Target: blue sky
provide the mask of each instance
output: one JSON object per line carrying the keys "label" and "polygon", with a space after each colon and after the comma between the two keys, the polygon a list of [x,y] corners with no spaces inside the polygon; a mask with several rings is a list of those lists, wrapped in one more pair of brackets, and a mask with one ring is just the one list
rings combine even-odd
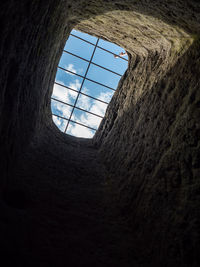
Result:
{"label": "blue sky", "polygon": [[[119,76],[95,65],[91,64],[86,77],[90,80],[85,79],[74,74],[78,74],[84,77],[89,63],[81,59],[67,53],[63,52],[58,66],[64,69],[58,68],[54,85],[52,97],[56,99],[67,103],[73,106],[77,98],[76,106],[99,116],[94,115],[75,108],[70,119],[74,121],[90,127],[94,129],[98,129],[100,123],[105,113],[107,106],[107,104],[93,99],[87,96],[88,95],[101,100],[107,103],[109,103],[113,95],[114,91],[106,87],[107,86],[111,88],[116,89],[121,76]],[[75,30],[72,30],[71,34],[78,36],[92,43],[91,45],[71,35],[70,35],[66,43],[64,50],[68,51],[87,60],[91,58],[94,48],[93,44],[96,44],[98,38]],[[111,70],[123,76],[129,62],[119,58],[115,58],[114,55],[107,52],[97,47],[93,58],[92,62]],[[66,133],[78,137],[92,138],[95,132],[96,131],[70,121]],[[52,99],[51,104],[52,114],[58,115],[69,120],[73,107],[70,106]],[[125,52],[123,48],[109,42],[99,39],[98,46],[110,51],[117,55],[121,52]],[[69,121],[53,115],[53,120],[59,129],[64,132],[68,122]],[[86,95],[78,94],[78,93],[84,80],[81,91]],[[93,83],[90,79],[105,85],[105,86]],[[74,90],[69,90],[63,86],[71,87]],[[124,58],[128,59],[127,54]],[[73,72],[74,73],[67,72],[66,70]]]}

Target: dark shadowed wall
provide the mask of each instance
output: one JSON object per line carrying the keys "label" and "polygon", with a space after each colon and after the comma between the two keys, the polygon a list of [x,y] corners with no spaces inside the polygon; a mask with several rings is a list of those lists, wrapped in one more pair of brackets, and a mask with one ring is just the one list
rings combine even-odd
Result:
{"label": "dark shadowed wall", "polygon": [[[199,212],[200,198],[200,121],[200,4],[196,1],[110,1],[97,1],[93,0],[66,1],[49,0],[39,1],[14,1],[10,0],[1,5],[0,12],[1,29],[0,52],[1,63],[0,74],[0,174],[1,214],[0,219],[1,237],[0,248],[8,262],[19,266],[107,266],[199,266],[200,216]],[[57,67],[64,45],[70,32],[73,27],[78,29],[116,43],[127,50],[129,57],[129,67],[120,82],[98,131],[93,140],[70,137],[58,131],[51,118],[50,100]]]}

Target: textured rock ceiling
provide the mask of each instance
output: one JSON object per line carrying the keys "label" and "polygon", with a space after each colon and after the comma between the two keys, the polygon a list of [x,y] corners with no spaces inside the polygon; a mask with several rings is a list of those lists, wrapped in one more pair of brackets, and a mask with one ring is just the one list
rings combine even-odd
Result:
{"label": "textured rock ceiling", "polygon": [[[127,1],[111,0],[84,0],[12,1],[1,2],[0,20],[4,27],[0,27],[0,56],[1,60],[0,77],[1,88],[0,93],[0,204],[1,208],[0,221],[0,249],[9,266],[68,266],[175,266],[194,267],[199,266],[199,224],[200,132],[200,92],[199,88],[200,66],[200,5],[198,1],[156,0]],[[68,35],[73,27],[115,43],[125,48],[129,54],[129,67],[121,80],[99,129],[93,140],[84,140],[64,135],[53,125],[50,104],[50,100],[57,66]]]}

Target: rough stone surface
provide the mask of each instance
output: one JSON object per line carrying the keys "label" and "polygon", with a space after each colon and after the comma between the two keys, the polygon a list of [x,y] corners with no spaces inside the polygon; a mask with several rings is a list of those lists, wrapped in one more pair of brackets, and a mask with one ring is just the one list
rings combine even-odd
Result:
{"label": "rough stone surface", "polygon": [[[10,0],[1,4],[0,13],[1,28],[0,51],[1,64],[0,73],[0,168],[1,173],[0,186],[0,242],[1,260],[6,259],[5,266],[167,266],[199,266],[200,224],[200,156],[200,89],[200,4],[196,1],[151,1],[87,0],[67,1],[49,0],[39,1],[35,0],[15,1]],[[50,98],[58,62],[68,35],[73,27],[121,45],[127,50],[129,57],[129,66],[121,80],[99,129],[93,140],[75,138],[62,134],[51,121]]]}

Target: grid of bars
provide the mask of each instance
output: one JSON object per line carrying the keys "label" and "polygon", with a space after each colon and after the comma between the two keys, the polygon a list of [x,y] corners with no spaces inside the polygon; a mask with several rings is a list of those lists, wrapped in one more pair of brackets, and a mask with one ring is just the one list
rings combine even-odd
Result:
{"label": "grid of bars", "polygon": [[[94,80],[87,77],[88,72],[91,65],[91,64],[94,65],[99,68],[103,69],[121,77],[122,75],[114,71],[96,63],[92,61],[96,50],[98,48],[106,52],[115,55],[113,56],[117,55],[111,51],[106,49],[101,46],[98,45],[100,39],[98,38],[95,44],[91,42],[72,33],[70,33],[70,35],[76,38],[93,46],[94,47],[90,60],[88,60],[71,52],[64,49],[63,52],[80,59],[86,62],[88,62],[88,65],[84,76],[64,68],[60,66],[57,68],[82,78],[81,86],[80,87],[78,91],[68,86],[56,82],[54,83],[65,88],[69,90],[73,91],[77,93],[77,96],[73,105],[69,103],[60,100],[53,97],[51,97],[51,99],[58,102],[69,106],[73,108],[69,117],[70,118],[66,118],[57,114],[52,113],[52,115],[65,120],[68,121],[64,130],[64,133],[66,133],[70,122],[83,126],[87,128],[96,132],[98,130],[97,129],[76,121],[72,119],[72,116],[75,109],[91,114],[102,119],[104,117],[99,115],[85,109],[81,108],[76,105],[79,97],[81,95],[85,96],[105,104],[108,105],[109,103],[107,102],[82,92],[82,90],[85,80],[87,80],[93,83],[107,88],[110,90],[115,91],[116,89],[111,87],[107,85]],[[126,61],[128,61],[127,59],[122,57],[118,55],[118,57]]]}

